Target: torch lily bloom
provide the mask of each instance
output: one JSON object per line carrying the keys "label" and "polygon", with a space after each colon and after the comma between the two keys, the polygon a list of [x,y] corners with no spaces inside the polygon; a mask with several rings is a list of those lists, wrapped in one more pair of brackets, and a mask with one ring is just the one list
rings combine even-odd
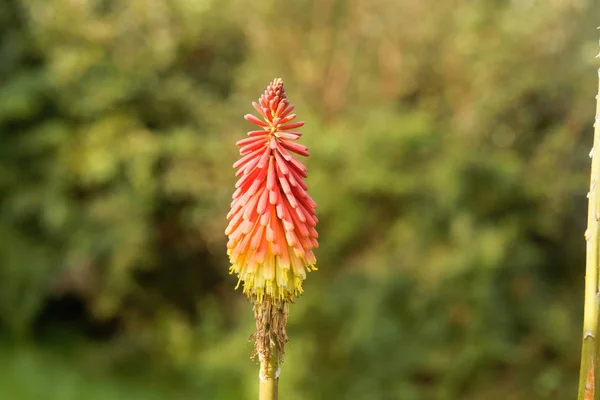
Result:
{"label": "torch lily bloom", "polygon": [[281,79],[275,79],[267,88],[258,101],[252,104],[262,119],[250,114],[245,115],[246,120],[258,126],[258,130],[248,131],[248,137],[237,142],[242,157],[233,165],[239,178],[228,215],[229,224],[225,232],[229,239],[227,246],[231,264],[230,273],[237,273],[239,286],[243,282],[243,292],[257,304],[265,301],[278,304],[292,301],[303,292],[302,284],[306,276],[306,271],[315,270],[316,260],[312,250],[318,246],[316,226],[315,203],[307,192],[307,185],[302,181],[306,176],[306,168],[292,153],[308,157],[307,147],[296,142],[302,134],[294,130],[303,126],[305,122],[293,122],[297,115],[291,113],[294,108],[288,101]]}

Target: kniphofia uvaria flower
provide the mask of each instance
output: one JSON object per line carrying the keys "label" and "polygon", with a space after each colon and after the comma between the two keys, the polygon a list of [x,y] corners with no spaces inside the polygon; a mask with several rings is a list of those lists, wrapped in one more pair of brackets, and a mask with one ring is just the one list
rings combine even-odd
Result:
{"label": "kniphofia uvaria flower", "polygon": [[283,344],[287,341],[285,326],[287,318],[287,305],[303,292],[302,285],[308,271],[315,269],[316,260],[312,250],[318,246],[316,226],[315,203],[307,192],[307,186],[303,180],[306,176],[306,167],[294,155],[309,156],[307,148],[296,141],[303,135],[295,129],[303,126],[305,122],[294,122],[296,115],[292,113],[294,107],[288,100],[281,79],[274,79],[257,102],[252,104],[260,117],[248,113],[244,118],[259,128],[248,133],[248,137],[237,142],[242,157],[232,166],[237,169],[238,180],[228,216],[229,224],[225,232],[230,237],[227,246],[231,264],[230,271],[238,275],[238,286],[243,284],[243,291],[254,303],[257,330],[254,335],[256,353],[261,361],[269,359],[275,351],[277,364],[283,358]]}
{"label": "kniphofia uvaria flower", "polygon": [[273,301],[289,301],[302,293],[302,283],[306,276],[306,271],[313,269],[316,261],[312,249],[318,246],[316,229],[315,203],[307,193],[307,187],[303,180],[306,176],[306,168],[292,153],[308,156],[307,147],[296,142],[302,133],[292,130],[302,127],[304,122],[292,122],[297,115],[291,113],[294,108],[287,99],[281,79],[275,79],[256,103],[252,104],[263,120],[251,114],[246,114],[245,119],[257,125],[260,129],[248,132],[248,138],[238,141],[242,158],[233,165],[239,177],[228,217],[230,221],[225,233],[229,236],[228,249],[232,271],[238,275],[244,293],[257,302],[267,298]]}

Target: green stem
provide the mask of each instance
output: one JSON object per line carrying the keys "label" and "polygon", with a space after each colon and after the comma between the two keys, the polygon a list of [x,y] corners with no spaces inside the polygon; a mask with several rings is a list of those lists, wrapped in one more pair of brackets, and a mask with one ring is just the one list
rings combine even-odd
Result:
{"label": "green stem", "polygon": [[597,371],[598,361],[598,319],[600,308],[598,293],[600,293],[599,280],[599,261],[600,239],[599,231],[600,211],[600,93],[600,69],[599,72],[599,82],[594,129],[594,136],[588,210],[588,225],[585,233],[586,245],[586,269],[584,303],[583,341],[582,347],[580,377],[579,382],[578,400],[597,400],[598,375]]}
{"label": "green stem", "polygon": [[[278,400],[278,384],[279,380],[278,375],[278,359],[277,354],[273,354],[267,359],[263,359],[260,361],[259,386],[259,400]],[[276,353],[276,349],[273,349],[272,353]]]}

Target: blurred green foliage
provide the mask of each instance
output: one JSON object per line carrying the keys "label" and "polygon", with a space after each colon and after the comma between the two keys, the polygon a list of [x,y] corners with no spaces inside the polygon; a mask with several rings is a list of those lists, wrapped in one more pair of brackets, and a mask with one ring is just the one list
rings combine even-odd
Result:
{"label": "blurred green foliage", "polygon": [[234,182],[235,143],[249,128],[242,117],[270,80],[281,76],[300,117],[307,121],[302,140],[311,150],[308,182],[320,216],[319,272],[310,274],[304,295],[291,309],[288,352],[280,386],[283,399],[480,399],[491,400],[571,398],[575,393],[580,345],[587,179],[596,87],[597,0],[510,1],[302,0],[291,2],[231,0],[4,0],[0,5],[0,319],[1,336],[0,399],[252,399],[256,390],[256,367],[250,360],[251,307],[233,287],[236,280],[228,275],[223,230]]}

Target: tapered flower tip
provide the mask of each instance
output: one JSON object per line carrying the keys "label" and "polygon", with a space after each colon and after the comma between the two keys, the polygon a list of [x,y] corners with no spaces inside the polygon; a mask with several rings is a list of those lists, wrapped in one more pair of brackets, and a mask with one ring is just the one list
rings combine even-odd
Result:
{"label": "tapered flower tip", "polygon": [[229,236],[228,253],[231,263],[230,272],[238,275],[238,285],[243,282],[243,292],[258,303],[267,297],[276,301],[291,301],[302,293],[302,283],[306,277],[306,272],[315,269],[316,260],[312,250],[318,246],[316,226],[315,203],[307,192],[307,186],[303,180],[306,176],[306,168],[294,155],[308,156],[307,147],[295,142],[302,134],[292,130],[303,126],[304,122],[292,122],[297,116],[291,113],[295,107],[289,103],[281,79],[275,79],[269,85],[257,103],[252,103],[260,118],[248,113],[244,118],[260,128],[249,132],[248,137],[237,142],[241,157],[233,166],[237,171],[238,180],[228,216],[229,224],[225,232]]}

